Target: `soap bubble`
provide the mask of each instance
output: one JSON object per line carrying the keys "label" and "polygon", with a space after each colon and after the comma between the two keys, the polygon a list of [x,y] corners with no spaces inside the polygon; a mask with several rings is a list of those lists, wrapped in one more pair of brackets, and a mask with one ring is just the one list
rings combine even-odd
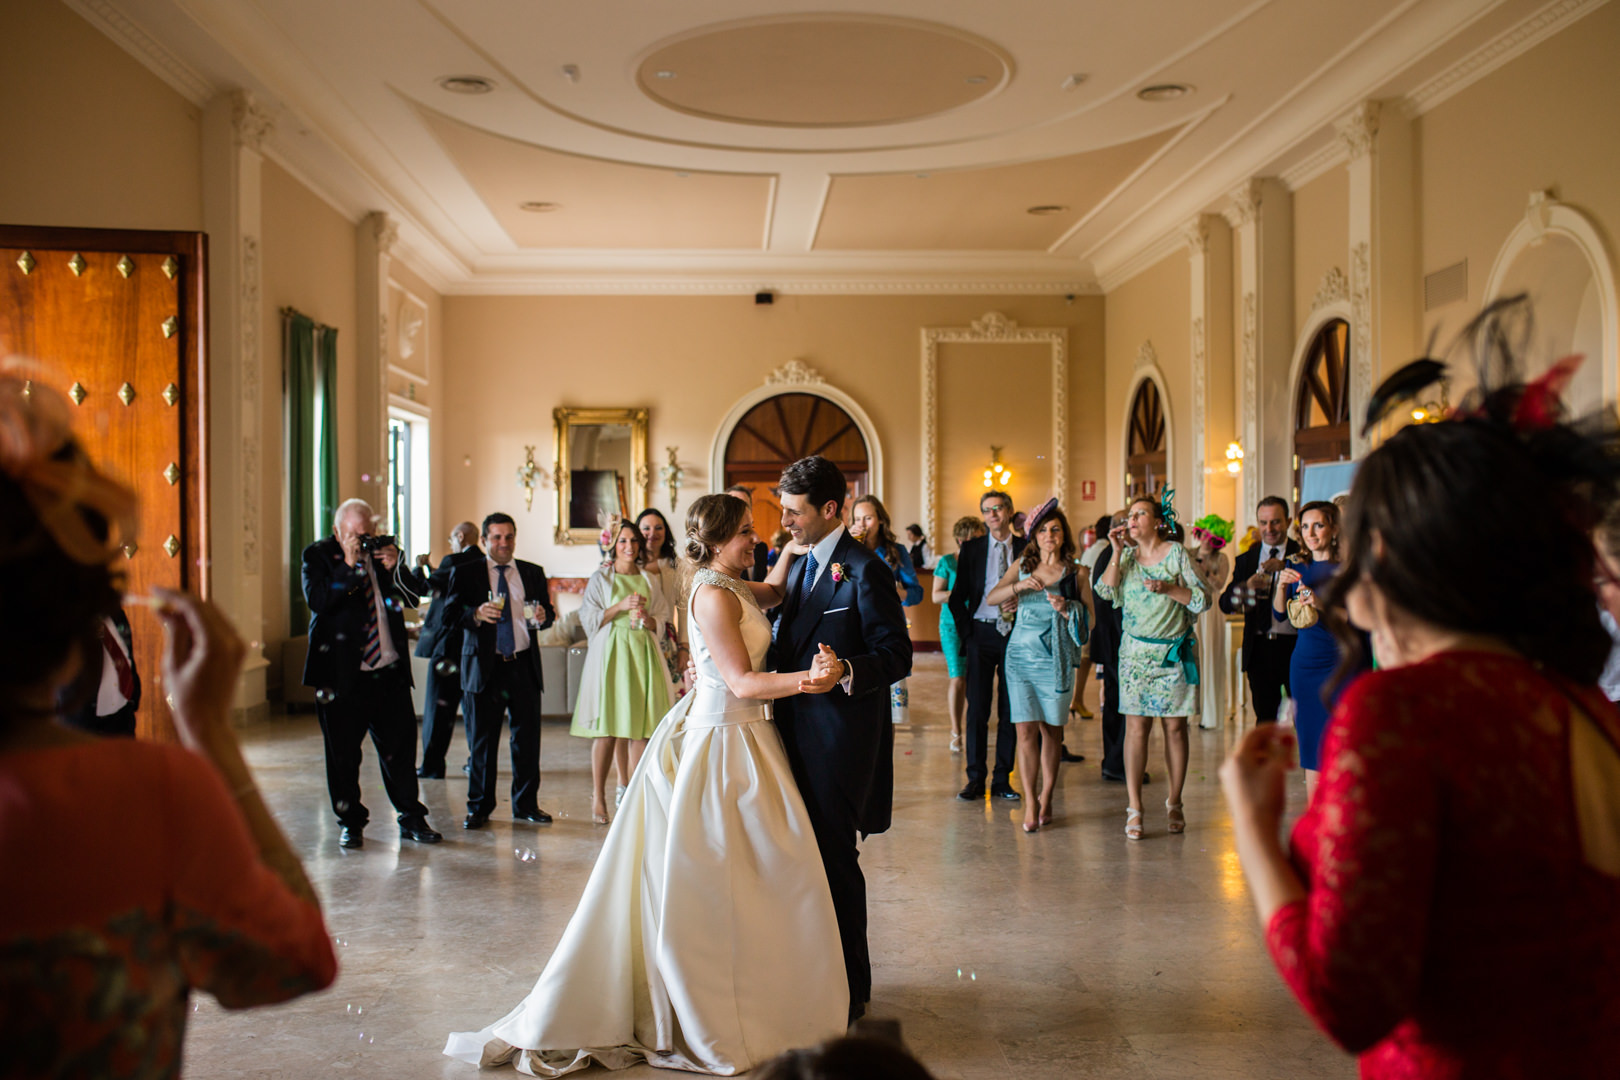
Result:
{"label": "soap bubble", "polygon": [[315,695],[317,702],[323,704],[329,704],[336,700],[337,694],[331,688],[319,688]]}
{"label": "soap bubble", "polygon": [[518,861],[526,863],[535,862],[538,858],[537,854],[534,850],[526,848],[514,849],[514,854]]}
{"label": "soap bubble", "polygon": [[459,670],[458,663],[447,659],[438,661],[434,666],[435,672],[441,676],[448,677],[456,675]]}

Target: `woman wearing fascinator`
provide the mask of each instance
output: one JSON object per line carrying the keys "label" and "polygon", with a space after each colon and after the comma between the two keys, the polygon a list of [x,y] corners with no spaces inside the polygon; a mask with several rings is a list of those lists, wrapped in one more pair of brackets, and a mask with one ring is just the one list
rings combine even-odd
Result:
{"label": "woman wearing fascinator", "polygon": [[1017,769],[1026,789],[1024,831],[1032,834],[1053,821],[1052,802],[1062,746],[1062,733],[1072,695],[1076,660],[1088,639],[1088,617],[1075,575],[1075,540],[1067,520],[1053,497],[1029,513],[1025,525],[1032,538],[1020,558],[988,593],[985,601],[996,607],[1012,598],[1018,601],[1017,617],[1007,641],[1004,669],[1017,743]]}
{"label": "woman wearing fascinator", "polygon": [[1121,712],[1127,714],[1124,763],[1128,795],[1126,835],[1131,841],[1143,838],[1141,783],[1153,718],[1160,718],[1164,730],[1169,789],[1166,805],[1168,832],[1181,833],[1186,829],[1182,798],[1189,752],[1187,718],[1196,709],[1199,677],[1194,629],[1197,616],[1210,607],[1211,595],[1185,547],[1168,539],[1176,523],[1172,489],[1166,488],[1161,498],[1139,497],[1128,506],[1126,524],[1109,530],[1114,555],[1096,587],[1097,594],[1123,610],[1123,633],[1118,662]]}
{"label": "woman wearing fascinator", "polygon": [[[1620,443],[1612,411],[1567,422],[1559,396],[1576,360],[1561,362],[1529,385],[1516,378],[1516,361],[1529,337],[1529,304],[1518,296],[1492,304],[1459,339],[1478,364],[1480,381],[1463,406],[1442,422],[1404,426],[1363,459],[1351,487],[1340,544],[1340,572],[1317,600],[1325,620],[1337,613],[1370,635],[1380,668],[1346,686],[1323,736],[1317,792],[1285,844],[1281,832],[1295,734],[1269,724],[1253,730],[1221,768],[1239,854],[1276,965],[1300,1003],[1322,1029],[1360,1060],[1361,1077],[1609,1076],[1620,1061],[1620,717],[1595,684],[1611,648],[1594,600],[1595,558],[1589,531],[1620,493]],[[1364,434],[1445,373],[1445,365],[1426,358],[1397,371],[1371,396]],[[1499,551],[1478,539],[1515,522],[1515,581],[1506,589],[1480,588],[1500,572]],[[1341,680],[1363,651],[1349,625],[1338,628]]]}

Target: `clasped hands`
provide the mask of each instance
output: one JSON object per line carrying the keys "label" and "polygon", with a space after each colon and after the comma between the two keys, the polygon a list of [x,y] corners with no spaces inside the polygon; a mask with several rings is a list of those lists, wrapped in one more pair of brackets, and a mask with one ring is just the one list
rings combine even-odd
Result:
{"label": "clasped hands", "polygon": [[838,685],[844,676],[844,663],[828,645],[818,643],[818,652],[806,677],[799,681],[799,692],[810,694],[820,694],[828,692]]}

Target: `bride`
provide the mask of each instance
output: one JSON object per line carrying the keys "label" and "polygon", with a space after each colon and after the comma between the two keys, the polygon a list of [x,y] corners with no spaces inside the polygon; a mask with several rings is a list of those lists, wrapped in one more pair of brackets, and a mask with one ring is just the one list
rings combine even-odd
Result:
{"label": "bride", "polygon": [[687,514],[687,554],[699,567],[692,580],[690,639],[698,676],[692,691],[665,716],[647,745],[574,914],[532,992],[514,1011],[482,1031],[451,1034],[445,1054],[483,1067],[511,1063],[521,1072],[552,1078],[596,1063],[615,1070],[638,1064],[723,1075],[740,1073],[786,1050],[841,1034],[847,1025],[848,989],[836,918],[818,846],[771,714],[771,700],[799,693],[825,693],[838,684],[842,664],[825,648],[809,672],[761,672],[771,630],[759,604],[781,601],[783,569],[761,584],[738,580],[752,562],[756,538],[748,504],[728,494],[697,499]]}

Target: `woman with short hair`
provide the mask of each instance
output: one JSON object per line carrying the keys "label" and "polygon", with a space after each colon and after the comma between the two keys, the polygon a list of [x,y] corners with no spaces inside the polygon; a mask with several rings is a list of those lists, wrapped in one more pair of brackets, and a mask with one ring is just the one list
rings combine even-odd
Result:
{"label": "woman with short hair", "polygon": [[[956,625],[948,605],[950,592],[954,588],[957,571],[957,553],[951,553],[938,557],[934,571],[931,598],[941,606],[938,622],[941,646],[947,665],[947,709],[951,726],[950,753],[960,753],[965,726],[966,704],[965,686],[966,660]],[[986,532],[982,519],[975,516],[964,516],[954,524],[952,534],[958,549],[967,540]]]}

